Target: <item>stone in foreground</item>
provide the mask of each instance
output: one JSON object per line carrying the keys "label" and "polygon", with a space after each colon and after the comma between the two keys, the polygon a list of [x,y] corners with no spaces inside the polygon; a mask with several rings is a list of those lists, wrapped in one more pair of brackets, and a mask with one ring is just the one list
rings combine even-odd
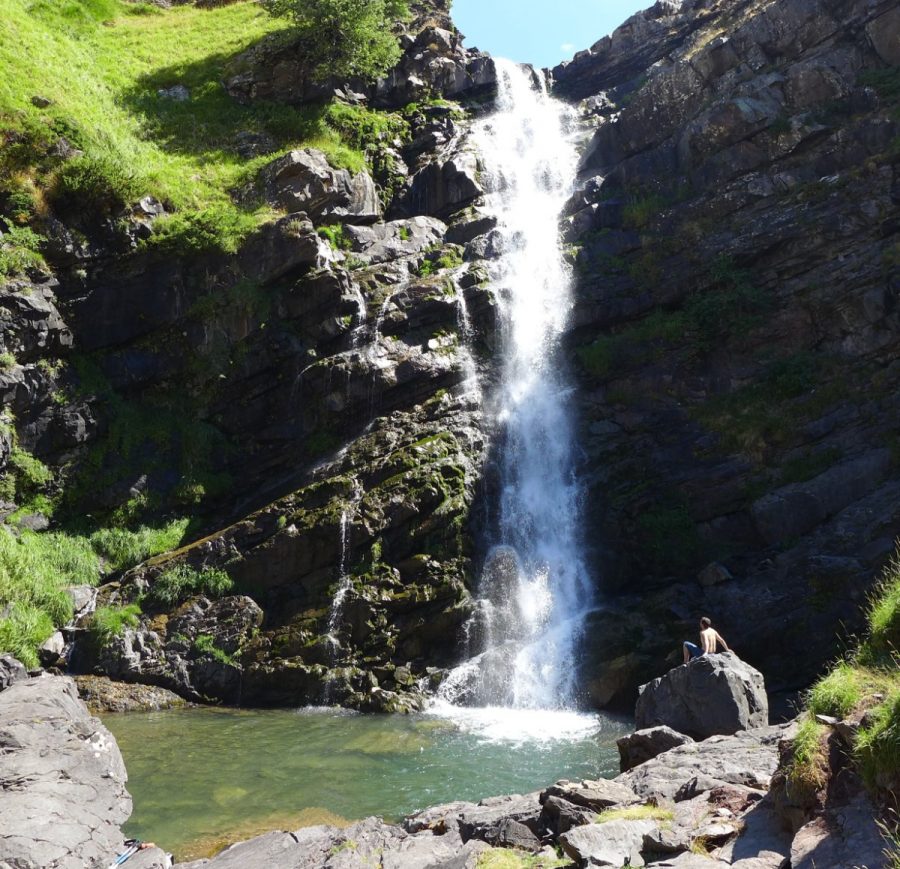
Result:
{"label": "stone in foreground", "polygon": [[591,824],[573,829],[561,836],[559,840],[565,854],[577,862],[579,866],[607,866],[620,867],[624,865],[644,866],[641,850],[645,835],[651,834],[658,826],[653,820],[617,820],[599,824]]}
{"label": "stone in foreground", "polygon": [[126,769],[114,739],[98,719],[91,717],[78,696],[73,679],[60,677],[40,677],[15,684],[0,694],[0,744],[4,758],[0,774],[0,816],[3,820],[0,841],[0,865],[22,869],[74,869],[108,865],[114,854],[123,850],[124,839],[119,827],[131,814],[131,800],[125,788]]}
{"label": "stone in foreground", "polygon": [[620,757],[620,771],[625,772],[675,747],[694,742],[690,737],[678,732],[667,726],[662,725],[655,727],[644,729],[622,737],[617,740],[617,745]]}
{"label": "stone in foreground", "polygon": [[697,658],[640,687],[635,714],[637,730],[663,725],[700,739],[715,735],[725,735],[768,725],[768,702],[762,674],[730,652]]}

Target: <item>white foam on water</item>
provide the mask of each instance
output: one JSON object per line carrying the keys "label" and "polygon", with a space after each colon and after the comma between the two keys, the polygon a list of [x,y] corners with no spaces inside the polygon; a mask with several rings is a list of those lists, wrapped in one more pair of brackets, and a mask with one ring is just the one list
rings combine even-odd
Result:
{"label": "white foam on water", "polygon": [[591,737],[602,729],[602,721],[598,716],[569,710],[549,709],[521,709],[497,706],[475,707],[456,706],[438,699],[427,710],[427,716],[449,721],[461,730],[491,742],[527,743],[539,745],[543,743],[550,745],[563,741],[573,741]]}

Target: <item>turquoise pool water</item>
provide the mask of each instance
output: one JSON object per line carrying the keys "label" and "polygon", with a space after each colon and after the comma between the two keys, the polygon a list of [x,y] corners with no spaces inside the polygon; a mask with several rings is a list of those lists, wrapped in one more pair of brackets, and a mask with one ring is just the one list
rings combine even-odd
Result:
{"label": "turquoise pool water", "polygon": [[125,832],[161,845],[183,859],[211,854],[225,844],[273,828],[290,829],[317,823],[342,823],[377,814],[391,821],[426,806],[460,799],[477,800],[490,795],[534,791],[560,778],[595,777],[619,772],[615,739],[629,730],[628,721],[575,713],[514,710],[464,710],[447,707],[426,714],[410,716],[361,715],[330,709],[256,711],[206,708],[104,716],[104,721],[117,738],[127,765],[134,810]]}

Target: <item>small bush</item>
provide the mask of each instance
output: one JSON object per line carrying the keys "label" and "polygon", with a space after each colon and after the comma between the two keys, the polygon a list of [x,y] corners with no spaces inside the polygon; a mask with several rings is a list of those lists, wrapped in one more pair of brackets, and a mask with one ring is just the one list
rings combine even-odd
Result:
{"label": "small bush", "polygon": [[46,264],[40,252],[40,245],[44,239],[29,228],[10,225],[0,231],[0,280],[13,275],[25,273],[31,270],[46,272]]}
{"label": "small bush", "polygon": [[334,102],[327,107],[324,117],[325,123],[337,132],[348,146],[357,150],[364,151],[380,140],[405,139],[409,137],[409,124],[397,113],[376,111],[360,106],[355,106]]}
{"label": "small bush", "polygon": [[132,173],[120,161],[107,157],[81,156],[67,162],[57,171],[50,187],[48,197],[51,204],[61,214],[71,216],[87,216],[88,220],[108,216],[120,211],[130,202],[138,198],[141,192],[141,185]]}
{"label": "small bush", "polygon": [[115,571],[123,570],[135,565],[151,557],[177,548],[184,538],[189,519],[177,519],[159,528],[142,526],[133,531],[122,528],[103,528],[96,531],[90,536],[90,542],[96,552],[105,559],[110,568]]}
{"label": "small bush", "polygon": [[214,598],[223,597],[233,586],[233,582],[224,570],[213,568],[195,569],[186,564],[182,563],[163,572],[155,581],[147,594],[147,600],[150,604],[160,608],[172,607],[195,595],[203,595]]}
{"label": "small bush", "polygon": [[247,236],[257,226],[254,218],[235,209],[226,206],[208,208],[201,211],[178,213],[157,220],[154,225],[154,232],[145,244],[147,248],[159,249],[178,254],[215,253],[235,254]]}
{"label": "small bush", "polygon": [[121,635],[128,628],[137,627],[142,610],[138,604],[130,604],[122,607],[100,607],[91,615],[88,627],[93,641],[99,646],[104,645],[114,638]]}
{"label": "small bush", "polygon": [[302,53],[306,57],[311,77],[316,80],[361,78],[373,81],[397,62],[401,55],[398,39],[393,30],[395,23],[408,16],[408,8],[403,0],[293,0],[264,0],[263,5],[271,14],[292,19],[295,26]]}

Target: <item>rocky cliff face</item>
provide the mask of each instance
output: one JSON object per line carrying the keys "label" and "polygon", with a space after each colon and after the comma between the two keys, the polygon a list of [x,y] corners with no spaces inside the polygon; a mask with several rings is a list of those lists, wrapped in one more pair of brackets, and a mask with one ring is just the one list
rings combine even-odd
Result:
{"label": "rocky cliff face", "polygon": [[[165,249],[129,249],[129,234],[152,235],[161,204],[148,200],[88,235],[57,222],[54,278],[41,284],[10,283],[4,289],[6,341],[18,363],[3,374],[8,407],[16,414],[18,444],[54,466],[71,461],[69,499],[96,512],[198,497],[210,537],[133,571],[101,590],[99,605],[123,606],[150,591],[140,622],[115,636],[78,644],[78,667],[164,686],[190,697],[256,704],[295,704],[327,700],[367,709],[406,709],[435,681],[434,668],[451,663],[469,607],[472,566],[470,518],[487,443],[474,375],[479,366],[488,377],[495,316],[482,262],[492,222],[473,207],[481,195],[476,158],[467,144],[468,112],[438,97],[480,93],[494,75],[489,58],[468,54],[440,9],[419,9],[399,67],[370,94],[375,103],[405,106],[400,134],[375,139],[367,171],[335,170],[318,150],[298,149],[265,164],[236,198],[261,199],[285,215],[261,226],[232,255]],[[218,600],[186,593],[163,599],[152,590],[161,576],[207,575],[212,569],[228,572],[234,593]],[[270,74],[283,64],[267,57],[227,86],[239,99],[293,99]],[[284,42],[255,49],[247,65],[271,49],[291,53]]]}
{"label": "rocky cliff face", "polygon": [[586,123],[595,128],[583,162],[582,190],[572,201],[567,230],[580,289],[571,353],[583,386],[579,392],[592,539],[601,540],[595,564],[614,605],[594,620],[591,664],[594,698],[605,702],[631,690],[635,674],[654,675],[667,648],[694,633],[697,616],[710,611],[732,646],[765,672],[770,688],[800,687],[833,652],[835,633],[858,626],[856,613],[874,574],[889,555],[900,527],[895,440],[898,264],[898,10],[893,2],[660,2],[553,72],[557,94],[578,101]]}
{"label": "rocky cliff face", "polygon": [[[121,604],[150,593],[141,621],[81,661],[116,677],[168,686],[189,697],[262,704],[330,700],[368,709],[408,709],[457,655],[479,553],[475,549],[489,434],[471,378],[474,368],[490,386],[496,323],[483,261],[496,254],[466,126],[490,94],[493,63],[463,47],[443,5],[429,3],[402,36],[405,57],[377,87],[339,83],[341,101],[403,108],[404,133],[372,133],[366,171],[335,169],[315,150],[299,149],[266,162],[235,198],[268,203],[277,214],[230,254],[142,245],[166,207],[149,197],[90,224],[49,221],[51,277],[8,280],[0,292],[2,348],[15,357],[0,373],[10,425],[0,430],[0,460],[8,462],[14,442],[61,472],[70,513],[121,516],[165,502],[198,513],[197,542],[127,573],[101,591],[101,603]],[[897,405],[898,11],[889,1],[664,0],[552,73],[555,93],[578,104],[588,142],[564,229],[577,279],[578,304],[570,338],[589,494],[585,530],[608,606],[590,624],[586,644],[587,685],[593,703],[629,705],[638,683],[656,675],[704,610],[775,690],[804,685],[833,652],[835,629],[848,626],[898,532]],[[272,38],[232,61],[225,88],[236,101],[299,104],[324,94],[306,83],[291,42]],[[234,586],[223,599],[193,595],[173,603],[151,593],[162,577],[226,570]],[[265,140],[248,132],[240,145],[249,160],[268,150]]]}

